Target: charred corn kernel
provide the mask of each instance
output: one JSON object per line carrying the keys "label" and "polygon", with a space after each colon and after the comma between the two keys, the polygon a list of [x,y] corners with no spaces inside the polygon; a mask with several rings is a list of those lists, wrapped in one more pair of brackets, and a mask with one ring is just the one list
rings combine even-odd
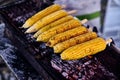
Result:
{"label": "charred corn kernel", "polygon": [[54,27],[44,32],[38,36],[37,41],[41,41],[46,42],[53,36],[57,34],[68,30],[76,27],[81,25],[81,22],[80,24],[79,20],[74,19],[69,21]]}
{"label": "charred corn kernel", "polygon": [[40,30],[36,32],[33,37],[36,38],[40,35],[38,34],[40,34],[55,26],[68,21],[72,19],[73,19],[73,17],[69,15],[67,16],[62,18],[57,20],[57,21],[52,22],[54,23],[49,24],[44,27],[40,29],[38,29]]}
{"label": "charred corn kernel", "polygon": [[70,30],[64,32],[56,35],[49,39],[48,43],[46,44],[51,47],[60,42],[62,42],[71,38],[79,35],[84,33],[88,32],[87,28],[86,28],[82,26],[83,27],[80,26],[75,28],[74,28]]}
{"label": "charred corn kernel", "polygon": [[73,60],[80,59],[87,56],[96,54],[97,53],[104,50],[106,47],[106,41],[102,38],[98,37],[100,38],[96,38],[86,42],[73,46],[67,49],[61,53],[61,59],[66,60]]}
{"label": "charred corn kernel", "polygon": [[53,45],[54,53],[59,53],[68,48],[77,44],[79,44],[89,40],[93,39],[97,37],[97,34],[94,32],[90,32],[83,34],[72,38],[63,42],[59,43],[54,46]]}
{"label": "charred corn kernel", "polygon": [[27,20],[23,26],[21,27],[26,28],[27,28],[31,26],[36,22],[42,18],[48,15],[49,15],[49,14],[61,9],[61,6],[57,4],[53,4],[55,5],[52,5],[37,13]]}
{"label": "charred corn kernel", "polygon": [[38,31],[38,30],[44,26],[45,26],[50,23],[60,18],[68,15],[68,13],[64,10],[61,10],[57,11],[43,18],[38,21],[26,31],[26,33],[30,33]]}

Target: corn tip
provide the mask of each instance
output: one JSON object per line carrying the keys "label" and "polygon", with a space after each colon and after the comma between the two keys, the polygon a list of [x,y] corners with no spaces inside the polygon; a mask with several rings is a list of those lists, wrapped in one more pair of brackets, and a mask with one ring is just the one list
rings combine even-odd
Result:
{"label": "corn tip", "polygon": [[36,31],[37,30],[33,27],[31,27],[27,29],[25,33],[31,33]]}
{"label": "corn tip", "polygon": [[26,23],[24,24],[23,25],[21,28],[29,28],[29,27]]}
{"label": "corn tip", "polygon": [[27,31],[23,32],[26,34],[27,34]]}
{"label": "corn tip", "polygon": [[36,38],[37,38],[37,36],[35,34],[31,37]]}
{"label": "corn tip", "polygon": [[20,27],[18,28],[23,29],[25,27]]}
{"label": "corn tip", "polygon": [[36,39],[37,43],[39,40],[40,39]]}
{"label": "corn tip", "polygon": [[60,55],[62,60],[66,60],[66,56],[62,54]]}

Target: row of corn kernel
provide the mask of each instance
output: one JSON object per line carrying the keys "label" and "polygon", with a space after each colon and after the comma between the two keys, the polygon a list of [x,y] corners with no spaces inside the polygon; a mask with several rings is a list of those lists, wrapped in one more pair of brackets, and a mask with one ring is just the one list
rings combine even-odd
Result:
{"label": "row of corn kernel", "polygon": [[[77,59],[90,55],[95,54],[95,53],[105,49],[105,44],[106,46],[104,39],[100,38],[97,38],[97,34],[94,32],[89,32],[89,30],[83,26],[82,25],[82,24],[79,20],[75,19],[71,16],[64,10],[60,10],[62,9],[60,5],[55,4],[39,12],[27,20],[23,26],[23,28],[28,28],[26,32],[27,33],[37,32],[32,36],[35,38],[37,38],[37,41],[47,42],[47,45],[51,47],[53,47],[55,53],[59,53],[62,52],[61,57],[64,60],[70,60]],[[91,44],[92,46],[97,45],[97,44],[101,43],[101,46],[97,48],[91,48]],[[95,41],[98,41],[98,43],[97,42]],[[90,46],[90,47],[86,47],[89,46]],[[103,46],[102,48],[100,47]],[[88,53],[87,51],[88,48]],[[94,43],[94,45],[92,44]],[[84,54],[81,54],[82,53]]]}

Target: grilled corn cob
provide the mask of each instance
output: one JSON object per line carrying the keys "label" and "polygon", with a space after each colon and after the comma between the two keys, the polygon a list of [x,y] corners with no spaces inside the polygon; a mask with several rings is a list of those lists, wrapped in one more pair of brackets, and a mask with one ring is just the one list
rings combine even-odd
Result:
{"label": "grilled corn cob", "polygon": [[79,20],[74,19],[69,21],[54,27],[44,32],[38,36],[37,41],[41,41],[46,42],[53,36],[57,34],[68,30],[76,27],[82,25],[79,21]]}
{"label": "grilled corn cob", "polygon": [[61,6],[57,4],[53,4],[55,5],[52,5],[41,11],[37,13],[27,20],[23,26],[21,27],[26,28],[27,28],[31,26],[36,22],[42,18],[48,15],[49,15],[49,14],[61,9]]}
{"label": "grilled corn cob", "polygon": [[60,18],[68,15],[68,13],[64,10],[61,10],[57,11],[43,18],[38,21],[26,31],[26,33],[30,33],[38,31],[38,30],[44,26],[45,26],[50,23]]}
{"label": "grilled corn cob", "polygon": [[53,45],[54,53],[59,53],[68,48],[77,44],[79,44],[89,40],[93,39],[97,37],[97,34],[94,32],[90,32],[83,34],[76,37],[74,37],[70,39],[63,42],[59,43],[54,46]]}
{"label": "grilled corn cob", "polygon": [[88,31],[87,28],[83,27],[84,26],[81,26],[74,28],[70,30],[64,32],[56,35],[49,39],[48,43],[46,44],[51,47],[60,42],[62,42],[69,39],[73,37],[75,37],[79,35],[87,32]]}
{"label": "grilled corn cob", "polygon": [[104,50],[106,47],[106,42],[103,38],[97,37],[99,38],[96,38],[92,40],[79,44],[71,47],[62,52],[61,57],[61,59],[66,60],[71,60],[80,59],[86,56],[93,55],[99,52]]}
{"label": "grilled corn cob", "polygon": [[57,21],[52,22],[54,23],[49,24],[46,26],[40,29],[38,29],[40,30],[36,32],[33,37],[36,38],[40,35],[38,34],[40,34],[55,26],[68,21],[72,19],[73,19],[73,17],[69,15],[67,16],[62,18],[57,20]]}

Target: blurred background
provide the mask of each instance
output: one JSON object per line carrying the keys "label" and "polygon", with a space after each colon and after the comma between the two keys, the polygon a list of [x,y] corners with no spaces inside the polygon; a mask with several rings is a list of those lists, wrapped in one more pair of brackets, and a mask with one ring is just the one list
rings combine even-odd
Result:
{"label": "blurred background", "polygon": [[[102,36],[107,39],[108,38],[112,37],[116,45],[116,46],[120,48],[120,19],[119,21],[120,15],[120,0],[51,0],[55,3],[61,4],[65,4],[67,6],[66,9],[67,10],[72,10],[74,9],[79,11],[75,14],[73,15],[79,18],[81,20],[85,18],[86,18],[90,21],[86,24],[89,24],[91,26],[96,26],[99,32],[100,36]],[[0,80],[16,80],[16,79],[12,73],[6,65],[4,61],[3,61],[1,57],[0,58]],[[3,45],[1,45],[2,44],[6,42],[2,39],[4,39],[3,34],[4,29],[3,29],[5,26],[1,18],[0,18],[0,51],[4,50],[3,49]],[[17,0],[0,0],[0,7],[6,5],[15,1]],[[38,5],[40,0],[35,0],[33,1],[38,1]],[[48,0],[44,0],[42,1],[46,1]],[[5,40],[7,40],[6,38]]]}

